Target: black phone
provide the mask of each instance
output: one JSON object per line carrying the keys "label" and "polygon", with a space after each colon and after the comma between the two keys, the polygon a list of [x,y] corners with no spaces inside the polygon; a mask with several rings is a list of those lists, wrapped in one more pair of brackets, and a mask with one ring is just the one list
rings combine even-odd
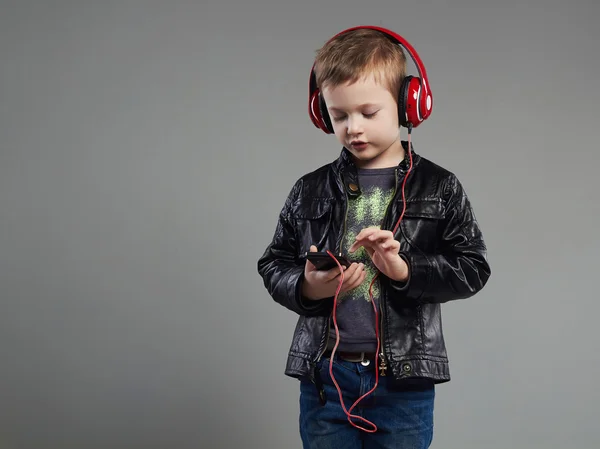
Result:
{"label": "black phone", "polygon": [[[334,259],[326,252],[306,252],[305,257],[313,263],[318,270],[328,270],[332,268],[339,268]],[[335,255],[335,257],[341,265],[347,267],[351,265],[351,263],[346,257],[339,255]]]}

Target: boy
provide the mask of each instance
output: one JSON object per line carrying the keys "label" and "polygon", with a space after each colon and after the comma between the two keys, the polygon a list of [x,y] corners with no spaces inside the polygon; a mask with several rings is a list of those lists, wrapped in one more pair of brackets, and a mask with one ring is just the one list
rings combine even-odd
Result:
{"label": "boy", "polygon": [[[428,448],[433,438],[433,410],[435,385],[451,380],[442,329],[440,309],[443,302],[471,297],[483,288],[490,275],[485,244],[467,196],[454,174],[415,153],[410,141],[411,130],[429,116],[433,103],[424,68],[413,48],[397,34],[379,27],[354,27],[335,36],[319,50],[311,74],[309,110],[313,123],[324,131],[335,135],[343,147],[338,159],[300,178],[291,190],[280,213],[274,236],[258,263],[258,270],[272,299],[299,315],[289,352],[285,374],[300,380],[300,433],[304,448]],[[327,252],[337,263],[331,270],[318,270],[305,256],[307,252]],[[404,46],[417,64],[421,78],[406,76]],[[400,140],[401,126],[408,127],[408,142]],[[341,254],[352,263],[344,268],[337,259]]]}

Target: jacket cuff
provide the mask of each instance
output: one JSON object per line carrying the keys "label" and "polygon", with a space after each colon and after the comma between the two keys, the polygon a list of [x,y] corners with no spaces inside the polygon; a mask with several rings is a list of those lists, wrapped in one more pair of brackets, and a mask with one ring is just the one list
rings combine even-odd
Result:
{"label": "jacket cuff", "polygon": [[311,300],[302,296],[302,285],[304,281],[304,269],[302,266],[302,270],[295,283],[295,289],[291,297],[295,298],[295,301],[299,310],[300,314],[308,316],[321,315],[325,315],[329,313],[329,308],[330,302],[328,299],[316,300]]}
{"label": "jacket cuff", "polygon": [[391,281],[391,285],[394,291],[400,293],[405,297],[412,299],[419,299],[425,290],[428,282],[429,268],[429,262],[426,256],[419,254],[411,254],[400,252],[400,257],[407,263],[409,276],[406,281]]}
{"label": "jacket cuff", "polygon": [[407,256],[403,253],[399,253],[399,255],[406,263],[408,267],[408,277],[406,281],[391,281],[395,290],[401,292],[406,292],[410,286],[412,277],[411,270],[411,265],[410,261]]}

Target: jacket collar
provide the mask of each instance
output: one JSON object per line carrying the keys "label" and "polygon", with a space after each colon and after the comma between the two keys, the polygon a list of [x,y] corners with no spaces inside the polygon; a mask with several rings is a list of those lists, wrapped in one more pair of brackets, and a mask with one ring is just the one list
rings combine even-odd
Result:
{"label": "jacket collar", "polygon": [[[353,159],[352,155],[349,150],[343,147],[340,155],[335,164],[341,176],[341,181],[343,184],[343,188],[349,196],[354,197],[358,196],[361,192],[360,185],[358,181],[358,171]],[[407,172],[410,167],[410,160],[407,152],[405,157],[398,165],[397,175],[399,179]],[[421,160],[419,155],[414,151],[414,146],[411,144],[411,149],[413,161],[413,171]],[[408,141],[401,141],[403,148],[408,151]]]}

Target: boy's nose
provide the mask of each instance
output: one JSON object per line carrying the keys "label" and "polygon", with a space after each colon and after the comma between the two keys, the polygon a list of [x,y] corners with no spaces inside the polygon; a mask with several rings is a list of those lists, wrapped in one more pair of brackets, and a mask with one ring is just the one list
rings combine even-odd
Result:
{"label": "boy's nose", "polygon": [[349,135],[356,135],[361,133],[362,131],[362,123],[360,119],[354,118],[349,118],[347,124],[347,131]]}

